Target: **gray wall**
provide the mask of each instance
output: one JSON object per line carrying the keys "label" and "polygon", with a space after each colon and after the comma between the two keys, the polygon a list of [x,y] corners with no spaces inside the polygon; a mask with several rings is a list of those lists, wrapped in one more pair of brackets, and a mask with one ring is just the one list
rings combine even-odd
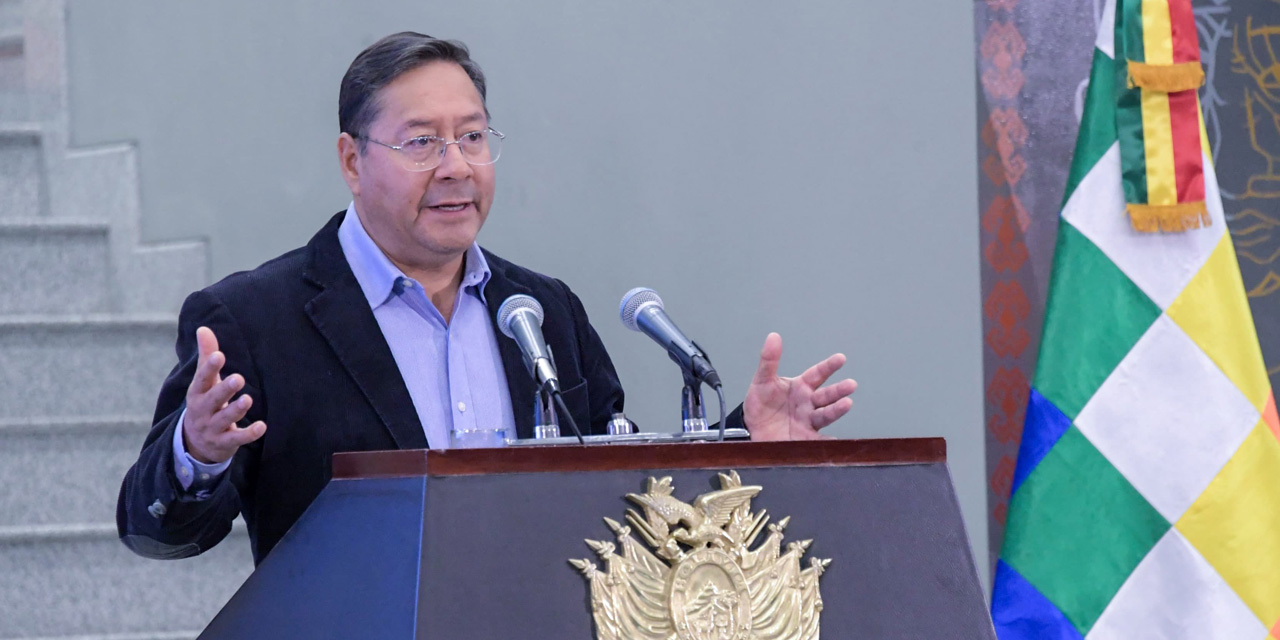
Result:
{"label": "gray wall", "polygon": [[987,567],[974,132],[975,91],[970,4],[938,0],[923,2],[603,2],[591,0],[424,2],[256,1],[72,0],[68,32],[73,144],[134,140],[140,145],[145,239],[209,238],[215,277],[250,267],[302,243],[350,199],[335,164],[336,102],[339,78],[357,51],[388,32],[409,29],[465,40],[488,74],[494,126],[507,134],[495,207],[480,242],[502,255],[567,281],[580,295],[610,350],[629,392],[628,414],[648,428],[676,429],[680,378],[664,353],[616,321],[617,301],[626,289],[644,284],[659,291],[682,328],[702,343],[724,374],[731,404],[740,403],[767,331],[784,335],[784,371],[793,374],[835,350],[849,354],[848,372],[861,383],[852,414],[829,429],[841,437],[945,436],[978,567]]}

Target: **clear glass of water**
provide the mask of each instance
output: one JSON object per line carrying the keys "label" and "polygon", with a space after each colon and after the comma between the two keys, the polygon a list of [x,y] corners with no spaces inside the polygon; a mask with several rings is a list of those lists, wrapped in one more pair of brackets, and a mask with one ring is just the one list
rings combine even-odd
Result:
{"label": "clear glass of water", "polygon": [[509,435],[509,430],[502,428],[496,429],[454,429],[450,434],[450,448],[462,449],[467,448],[497,448],[505,446],[505,440]]}

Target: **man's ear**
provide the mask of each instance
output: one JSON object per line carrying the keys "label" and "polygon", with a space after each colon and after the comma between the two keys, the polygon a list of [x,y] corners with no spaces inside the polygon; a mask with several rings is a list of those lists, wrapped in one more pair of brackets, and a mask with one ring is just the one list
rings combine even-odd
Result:
{"label": "man's ear", "polygon": [[338,158],[343,177],[353,195],[359,195],[360,185],[359,177],[361,168],[360,163],[360,154],[359,143],[349,134],[343,131],[338,138],[337,143]]}

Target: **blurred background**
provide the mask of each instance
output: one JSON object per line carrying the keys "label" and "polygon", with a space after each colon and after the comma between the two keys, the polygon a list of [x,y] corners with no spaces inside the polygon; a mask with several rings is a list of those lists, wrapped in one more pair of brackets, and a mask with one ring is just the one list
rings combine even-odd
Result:
{"label": "blurred background", "polygon": [[988,581],[984,400],[973,6],[936,0],[913,3],[770,2],[636,3],[548,0],[537,3],[296,0],[177,3],[160,0],[0,0],[0,469],[0,638],[190,638],[204,626],[252,568],[243,529],[198,559],[162,563],[134,557],[116,540],[113,513],[120,480],[143,442],[159,385],[172,365],[177,309],[188,292],[301,245],[351,199],[336,165],[338,84],[354,55],[380,37],[403,29],[463,40],[487,74],[493,126],[508,135],[498,170],[497,199],[479,242],[505,258],[564,280],[582,299],[623,380],[629,416],[650,431],[678,431],[680,375],[661,350],[617,320],[618,300],[632,286],[653,287],[684,331],[703,345],[722,372],[731,407],[741,402],[767,332],[784,336],[783,374],[794,375],[834,351],[849,355],[844,373],[859,380],[853,411],[828,431],[843,438],[942,436],[983,585]]}

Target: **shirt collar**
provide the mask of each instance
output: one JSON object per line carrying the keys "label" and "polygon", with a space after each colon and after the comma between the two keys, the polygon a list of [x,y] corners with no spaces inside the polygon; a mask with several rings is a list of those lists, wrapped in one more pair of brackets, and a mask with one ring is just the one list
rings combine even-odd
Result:
{"label": "shirt collar", "polygon": [[[368,234],[357,214],[353,201],[348,207],[345,217],[338,230],[339,243],[358,283],[371,308],[377,308],[383,304],[394,294],[398,295],[403,288],[397,284],[409,279],[383,252]],[[465,268],[460,287],[463,291],[472,287],[481,301],[487,303],[484,296],[484,289],[491,277],[490,268],[478,244],[473,242],[466,252]]]}
{"label": "shirt collar", "polygon": [[487,305],[484,290],[491,277],[491,272],[485,256],[477,243],[473,242],[466,252],[465,269],[460,287],[464,289],[473,289],[481,301]]}

